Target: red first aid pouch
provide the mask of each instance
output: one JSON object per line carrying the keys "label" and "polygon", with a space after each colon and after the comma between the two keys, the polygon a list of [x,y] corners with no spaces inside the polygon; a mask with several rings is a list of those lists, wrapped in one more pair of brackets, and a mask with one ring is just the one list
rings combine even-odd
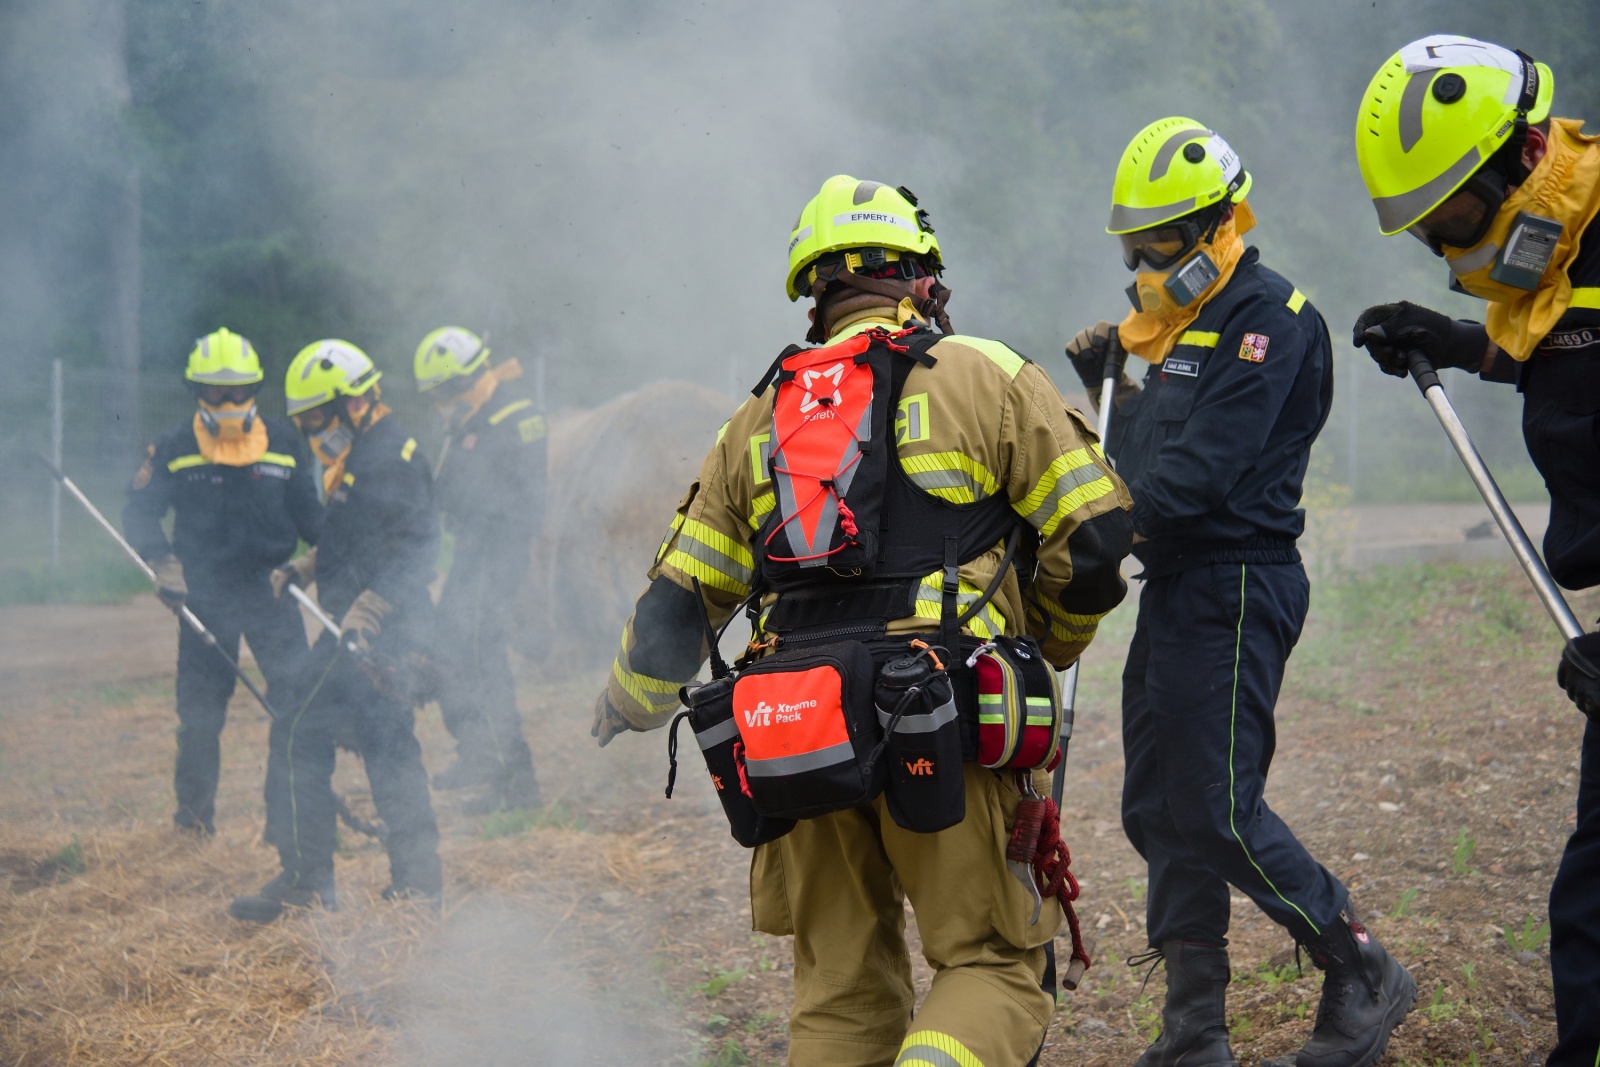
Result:
{"label": "red first aid pouch", "polygon": [[977,762],[986,767],[1025,770],[1051,766],[1058,756],[1062,709],[1054,672],[1031,637],[1001,637],[979,646],[967,659],[967,665],[975,671],[978,703]]}
{"label": "red first aid pouch", "polygon": [[740,673],[733,687],[733,718],[740,737],[739,768],[755,810],[768,818],[793,819],[812,817],[867,803],[883,790],[883,770],[872,761],[880,734],[873,699],[874,666],[870,651],[861,642],[844,642],[780,652],[760,661]]}

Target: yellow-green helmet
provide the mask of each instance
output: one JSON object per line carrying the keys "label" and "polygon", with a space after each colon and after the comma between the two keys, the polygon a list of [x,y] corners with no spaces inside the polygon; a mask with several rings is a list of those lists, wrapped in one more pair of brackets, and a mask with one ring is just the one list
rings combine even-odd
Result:
{"label": "yellow-green helmet", "polygon": [[1243,168],[1239,156],[1223,138],[1193,119],[1171,116],[1149,124],[1134,137],[1121,156],[1114,181],[1111,216],[1105,232],[1116,235],[1152,228],[1217,203],[1238,203],[1248,194],[1253,179]]}
{"label": "yellow-green helmet", "polygon": [[285,389],[288,415],[297,415],[342,396],[359,396],[370,390],[382,375],[368,356],[354,345],[342,340],[326,339],[305,346],[292,360],[286,375]]}
{"label": "yellow-green helmet", "polygon": [[1371,80],[1362,101],[1355,129],[1357,159],[1385,236],[1406,230],[1452,195],[1514,136],[1519,146],[1528,126],[1548,118],[1554,82],[1549,68],[1522,53],[1467,37],[1437,35],[1415,40],[1390,57]]}
{"label": "yellow-green helmet", "polygon": [[[917,207],[917,198],[904,187],[896,188],[839,174],[828,179],[801,212],[791,232],[788,250],[787,294],[792,301],[810,292],[812,278],[801,276],[822,257],[830,253],[856,249],[881,250],[885,254],[879,263],[898,261],[902,252],[927,257],[929,270],[940,271],[939,246],[926,212]],[[863,263],[846,261],[851,270],[857,270]],[[877,255],[875,251],[867,253],[869,260]]]}
{"label": "yellow-green helmet", "polygon": [[460,327],[446,326],[432,331],[423,338],[415,352],[414,369],[418,390],[424,393],[450,379],[475,373],[486,361],[491,352],[481,337],[469,330]]}
{"label": "yellow-green helmet", "polygon": [[249,341],[225,328],[221,328],[198,339],[188,358],[185,373],[186,381],[199,385],[240,386],[260,383],[264,378],[261,361]]}

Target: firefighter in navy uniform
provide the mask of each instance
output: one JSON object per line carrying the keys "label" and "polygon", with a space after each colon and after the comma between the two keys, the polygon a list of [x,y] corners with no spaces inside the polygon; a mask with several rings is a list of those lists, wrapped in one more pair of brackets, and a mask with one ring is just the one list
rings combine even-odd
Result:
{"label": "firefighter in navy uniform", "polygon": [[[186,602],[230,655],[237,656],[240,637],[245,636],[267,683],[268,698],[275,704],[292,699],[292,684],[306,652],[305,633],[296,607],[274,601],[267,576],[294,554],[299,539],[315,544],[323,520],[308,453],[300,434],[286,421],[260,415],[255,401],[264,373],[251,343],[223,328],[200,339],[188,359],[185,378],[199,406],[191,422],[165,434],[151,446],[129,489],[122,520],[127,539],[157,572],[159,597],[174,609]],[[220,770],[220,736],[236,678],[227,661],[206,647],[187,626],[179,625],[177,678],[178,748],[174,780],[177,803],[174,823],[182,829],[214,834],[214,805]],[[161,525],[169,510],[174,516],[171,542]]]}
{"label": "firefighter in navy uniform", "polygon": [[[626,630],[607,690],[596,701],[594,731],[603,746],[619,733],[662,726],[677,708],[679,686],[694,677],[707,656],[696,579],[713,626],[727,620],[755,585],[812,574],[766,600],[762,634],[797,652],[842,630],[862,641],[956,640],[957,609],[968,615],[961,642],[1035,636],[1047,661],[1060,667],[1075,660],[1127,589],[1118,569],[1130,541],[1126,490],[1109,468],[1086,421],[1070,411],[1043,370],[996,341],[950,334],[937,240],[909,192],[837,175],[808,203],[790,237],[788,295],[815,297],[811,340],[834,352],[866,343],[864,359],[906,326],[938,321],[942,336],[922,329],[902,341],[927,361],[896,355],[904,384],[887,392],[886,432],[894,436],[880,498],[851,505],[849,521],[881,505],[885,547],[874,574],[915,573],[913,578],[862,585],[818,555],[801,553],[785,564],[780,534],[804,540],[789,512],[818,494],[791,488],[797,437],[779,433],[778,386],[744,402],[723,430],[680,507]],[[795,936],[794,1004],[790,1021],[790,1064],[835,1067],[937,1063],[973,1067],[1019,1067],[1038,1051],[1055,1005],[1041,985],[1048,945],[1064,915],[1052,896],[1035,919],[1034,901],[1003,860],[1029,772],[1003,773],[958,759],[943,768],[965,815],[936,833],[906,830],[888,795],[798,822],[786,835],[755,847],[751,883],[754,926],[765,933]],[[935,968],[934,985],[916,1014],[902,916],[907,899],[915,909],[924,953]],[[1037,565],[1024,584],[1004,562],[1009,537],[1024,540]],[[840,401],[823,389],[784,418],[824,419]],[[841,475],[816,483],[822,492],[838,493]]]}
{"label": "firefighter in navy uniform", "polygon": [[[1313,1034],[1295,1059],[1299,1067],[1369,1067],[1381,1058],[1391,1032],[1414,1002],[1415,982],[1353,916],[1346,888],[1310,855],[1262,798],[1275,744],[1274,708],[1288,659],[1308,609],[1309,585],[1296,545],[1305,517],[1298,505],[1311,447],[1329,412],[1333,388],[1330,344],[1324,322],[1302,292],[1265,266],[1240,237],[1255,223],[1246,199],[1252,179],[1224,139],[1194,120],[1172,117],[1150,124],[1131,141],[1117,168],[1109,233],[1120,236],[1134,309],[1117,329],[1125,349],[1151,363],[1141,390],[1123,373],[1107,444],[1133,496],[1134,553],[1144,565],[1145,587],[1123,677],[1124,826],[1130,841],[1148,862],[1147,932],[1154,955],[1164,958],[1167,975],[1163,1033],[1138,1061],[1141,1067],[1233,1065],[1224,1010],[1231,883],[1289,932],[1326,974]],[[1098,395],[1110,326],[1103,323],[1077,336],[1067,350],[1092,396]]]}
{"label": "firefighter in navy uniform", "polygon": [[[1439,35],[1405,45],[1375,74],[1362,103],[1355,134],[1358,160],[1385,234],[1412,233],[1448,262],[1453,287],[1488,301],[1485,324],[1461,321],[1407,302],[1370,307],[1358,317],[1353,338],[1387,374],[1406,376],[1409,351],[1421,351],[1436,368],[1455,367],[1516,388],[1522,395],[1524,440],[1552,499],[1543,553],[1554,580],[1572,590],[1600,584],[1600,322],[1600,139],[1583,135],[1580,120],[1552,118],[1553,78],[1549,68],[1520,52],[1469,38]],[[1600,1056],[1600,772],[1600,634],[1569,641],[1558,667],[1558,681],[1586,715],[1576,821],[1551,891],[1549,913],[1558,1043],[1547,1062],[1555,1067],[1594,1067]]]}
{"label": "firefighter in navy uniform", "polygon": [[[320,606],[341,623],[339,640],[324,632],[313,647],[299,679],[295,706],[280,710],[270,733],[266,793],[268,837],[279,853],[283,870],[257,894],[236,898],[230,910],[236,918],[268,923],[289,906],[336,906],[333,863],[337,810],[331,783],[337,747],[346,747],[361,756],[377,812],[384,824],[392,880],[384,899],[419,899],[437,906],[442,888],[436,823],[414,722],[407,668],[432,634],[432,605],[428,589],[438,549],[438,521],[426,457],[381,401],[378,370],[363,352],[344,341],[324,340],[305,347],[289,365],[286,382],[288,409],[322,462],[328,512],[317,551],[300,557],[274,575],[275,588],[316,582]],[[352,640],[361,648],[359,656],[343,647]]]}
{"label": "firefighter in navy uniform", "polygon": [[459,744],[457,762],[434,777],[437,788],[485,787],[462,807],[469,814],[540,806],[539,789],[517,706],[509,655],[515,598],[529,574],[531,543],[543,523],[547,478],[545,417],[520,387],[521,367],[516,359],[490,364],[490,350],[479,335],[459,327],[442,327],[424,337],[415,354],[414,367],[418,390],[434,401],[448,433],[435,475],[437,499],[454,543],[451,566],[437,605],[441,666],[448,680],[439,698],[444,723]]}

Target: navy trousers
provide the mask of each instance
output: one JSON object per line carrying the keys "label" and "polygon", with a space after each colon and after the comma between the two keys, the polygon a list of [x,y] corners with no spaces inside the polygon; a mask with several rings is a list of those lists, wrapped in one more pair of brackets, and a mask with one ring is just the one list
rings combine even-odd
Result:
{"label": "navy trousers", "polygon": [[361,756],[377,813],[388,830],[384,839],[394,884],[437,894],[442,884],[438,848],[439,834],[429,792],[429,782],[414,729],[414,710],[379,690],[348,653],[339,650],[331,636],[324,634],[310,652],[294,707],[280,708],[271,728],[265,792],[268,842],[278,848],[283,870],[296,876],[296,885],[319,888],[332,882],[338,816],[332,784],[337,748],[344,747]]}
{"label": "navy trousers", "polygon": [[[230,666],[186,625],[179,621],[176,706],[179,721],[174,779],[177,807],[173,821],[182,827],[214,831],[214,806],[220,771],[220,737],[237,679]],[[224,589],[194,588],[187,605],[213,634],[222,649],[237,661],[241,635],[247,639],[266,683],[265,695],[273,705],[292,700],[294,681],[305,660],[308,645],[299,610],[290,598],[275,601],[264,575],[259,580]]]}
{"label": "navy trousers", "polygon": [[1126,762],[1122,821],[1129,840],[1148,863],[1147,932],[1152,948],[1172,939],[1225,946],[1229,922],[1229,885],[1236,887],[1299,941],[1318,936],[1333,924],[1349,901],[1347,889],[1311,856],[1262,798],[1275,746],[1274,710],[1287,659],[1299,636],[1308,606],[1309,584],[1301,564],[1215,564],[1154,578],[1146,583],[1123,677],[1123,736]]}
{"label": "navy trousers", "polygon": [[1546,1061],[1552,1067],[1595,1067],[1600,1063],[1600,723],[1589,721],[1583,739],[1576,826],[1568,842],[1551,891],[1549,907],[1551,930],[1550,948],[1559,1043]]}
{"label": "navy trousers", "polygon": [[530,567],[527,538],[504,544],[485,544],[474,538],[461,538],[437,608],[438,630],[446,642],[438,648],[449,683],[438,698],[444,724],[458,743],[460,756],[466,762],[491,769],[498,782],[507,783],[521,775],[533,781],[531,753],[522,731],[510,661],[510,641],[514,625],[513,600]]}

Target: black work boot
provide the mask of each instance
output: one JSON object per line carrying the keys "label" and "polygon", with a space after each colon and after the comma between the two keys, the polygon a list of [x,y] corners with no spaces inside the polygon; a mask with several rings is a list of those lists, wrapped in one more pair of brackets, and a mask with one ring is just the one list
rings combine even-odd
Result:
{"label": "black work boot", "polygon": [[320,877],[305,877],[285,870],[265,885],[258,894],[241,896],[231,902],[229,912],[233,917],[247,921],[265,924],[276,920],[286,909],[311,907],[318,904],[330,911],[337,911],[337,905],[332,874]]}
{"label": "black work boot", "polygon": [[1303,942],[1314,963],[1326,973],[1312,1036],[1295,1057],[1295,1067],[1373,1067],[1383,1058],[1390,1036],[1416,1001],[1416,985],[1411,975],[1362,924],[1343,915],[1322,937]]}
{"label": "black work boot", "polygon": [[1172,940],[1161,943],[1160,952],[1166,963],[1167,986],[1162,1033],[1137,1061],[1136,1067],[1237,1067],[1229,1045],[1225,1011],[1225,990],[1231,976],[1225,947]]}

